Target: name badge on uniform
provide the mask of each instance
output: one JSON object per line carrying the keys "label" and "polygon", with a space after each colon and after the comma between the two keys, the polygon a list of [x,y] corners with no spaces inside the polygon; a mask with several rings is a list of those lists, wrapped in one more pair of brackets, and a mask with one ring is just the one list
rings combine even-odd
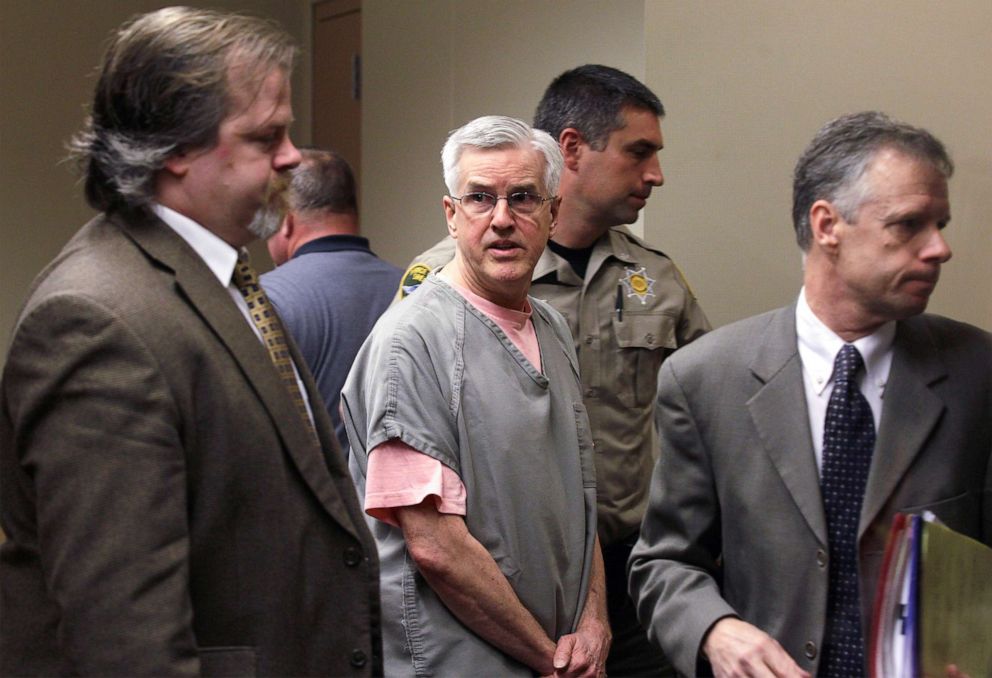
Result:
{"label": "name badge on uniform", "polygon": [[625,275],[619,279],[625,290],[627,298],[634,297],[639,299],[642,305],[646,305],[648,297],[655,297],[653,290],[653,286],[656,281],[646,274],[646,266],[636,269],[625,267]]}

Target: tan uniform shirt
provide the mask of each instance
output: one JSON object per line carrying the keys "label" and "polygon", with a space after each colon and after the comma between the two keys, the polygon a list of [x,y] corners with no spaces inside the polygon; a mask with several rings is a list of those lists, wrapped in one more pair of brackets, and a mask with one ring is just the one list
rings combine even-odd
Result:
{"label": "tan uniform shirt", "polygon": [[[530,296],[546,300],[565,316],[574,339],[579,361],[582,386],[595,446],[599,535],[604,546],[636,533],[647,505],[650,479],[657,453],[657,435],[653,424],[657,374],[662,362],[670,353],[708,331],[711,326],[681,273],[668,257],[632,234],[625,226],[615,226],[594,244],[584,280],[578,277],[567,261],[546,248],[534,271]],[[415,289],[426,273],[450,261],[454,255],[454,240],[448,238],[413,260],[401,283],[400,297]]]}

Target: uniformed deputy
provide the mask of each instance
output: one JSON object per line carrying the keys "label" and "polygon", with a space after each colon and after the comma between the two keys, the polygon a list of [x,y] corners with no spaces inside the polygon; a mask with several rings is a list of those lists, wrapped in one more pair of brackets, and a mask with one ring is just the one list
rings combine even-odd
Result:
{"label": "uniformed deputy", "polygon": [[[566,317],[576,345],[584,394],[596,450],[599,534],[604,552],[613,643],[607,666],[607,675],[664,675],[671,671],[666,660],[646,639],[627,593],[626,563],[647,505],[650,477],[656,456],[657,438],[653,423],[657,371],[666,356],[711,328],[682,274],[669,257],[632,234],[623,224],[633,223],[654,188],[664,182],[657,152],[664,146],[659,119],[665,113],[662,104],[650,90],[631,76],[607,66],[587,65],[563,73],[550,84],[536,111],[534,126],[557,138],[565,159],[557,230],[534,270],[531,296],[546,300]],[[415,259],[404,275],[398,295],[404,297],[416,289],[429,272],[445,264],[454,257],[455,242],[449,237]]]}

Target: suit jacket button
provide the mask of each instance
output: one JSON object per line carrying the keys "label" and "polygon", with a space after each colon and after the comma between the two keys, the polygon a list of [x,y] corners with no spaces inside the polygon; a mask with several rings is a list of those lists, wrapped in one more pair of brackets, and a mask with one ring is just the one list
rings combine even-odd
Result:
{"label": "suit jacket button", "polygon": [[807,641],[804,646],[804,653],[807,658],[811,660],[815,659],[817,655],[817,647],[815,643],[811,641]]}
{"label": "suit jacket button", "polygon": [[354,547],[347,547],[344,552],[344,562],[349,567],[355,567],[362,561],[362,557],[358,548]]}
{"label": "suit jacket button", "polygon": [[827,553],[823,550],[818,548],[816,555],[816,560],[818,564],[821,569],[827,566]]}
{"label": "suit jacket button", "polygon": [[363,667],[367,662],[367,656],[362,650],[358,649],[354,649],[351,654],[351,658],[350,661],[351,665],[357,668]]}

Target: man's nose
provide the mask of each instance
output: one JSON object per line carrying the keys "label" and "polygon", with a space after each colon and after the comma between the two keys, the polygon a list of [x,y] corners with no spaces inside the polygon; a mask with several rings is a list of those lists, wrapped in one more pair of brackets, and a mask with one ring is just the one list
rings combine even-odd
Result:
{"label": "man's nose", "polygon": [[273,165],[276,170],[289,170],[299,165],[302,160],[302,156],[300,152],[291,140],[288,134],[287,134],[278,148],[273,160]]}
{"label": "man's nose", "polygon": [[644,175],[644,181],[654,186],[660,186],[664,184],[664,177],[659,158],[656,153],[648,162]]}
{"label": "man's nose", "polygon": [[947,262],[952,256],[952,251],[947,243],[942,230],[935,227],[922,253],[923,258],[927,260],[935,260],[942,264]]}
{"label": "man's nose", "polygon": [[509,201],[506,199],[498,199],[491,214],[491,226],[498,228],[512,225],[514,222],[514,215],[509,206]]}

